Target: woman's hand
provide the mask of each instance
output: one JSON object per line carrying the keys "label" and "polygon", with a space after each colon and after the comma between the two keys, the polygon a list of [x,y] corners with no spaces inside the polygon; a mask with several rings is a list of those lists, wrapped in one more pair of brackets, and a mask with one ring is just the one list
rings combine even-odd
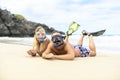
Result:
{"label": "woman's hand", "polygon": [[42,56],[43,51],[37,51],[37,53],[40,55],[38,56]]}
{"label": "woman's hand", "polygon": [[36,50],[30,49],[32,50],[28,50],[27,53],[32,56],[36,56],[37,52]]}

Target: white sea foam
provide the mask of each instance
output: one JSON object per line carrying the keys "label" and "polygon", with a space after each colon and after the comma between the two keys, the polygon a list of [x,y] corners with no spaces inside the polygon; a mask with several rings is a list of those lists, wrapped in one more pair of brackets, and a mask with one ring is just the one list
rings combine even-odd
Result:
{"label": "white sea foam", "polygon": [[[120,54],[120,36],[98,36],[100,37],[95,37],[93,38],[95,43],[96,47],[98,53],[113,53],[118,54],[116,53]],[[26,37],[22,38],[16,37],[0,37],[0,42],[13,43],[17,44],[28,45],[32,46],[33,44],[33,37]],[[70,43],[75,44],[77,44],[80,37],[80,35],[71,35],[69,39]],[[86,36],[83,43],[83,47],[84,46],[88,47],[89,43],[89,38],[87,37]],[[51,36],[49,35],[46,36],[49,38],[51,38]]]}

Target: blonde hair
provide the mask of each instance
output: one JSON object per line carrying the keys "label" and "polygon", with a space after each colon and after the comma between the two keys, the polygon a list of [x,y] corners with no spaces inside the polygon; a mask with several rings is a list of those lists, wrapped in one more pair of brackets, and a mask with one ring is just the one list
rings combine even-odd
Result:
{"label": "blonde hair", "polygon": [[42,26],[38,26],[35,30],[35,34],[37,32],[44,33],[45,35],[45,30]]}
{"label": "blonde hair", "polygon": [[33,49],[38,50],[40,49],[40,45],[42,45],[42,43],[40,44],[38,40],[36,38],[36,34],[37,32],[46,34],[45,31],[45,30],[42,26],[38,26],[35,30],[34,39],[34,44],[33,42],[34,46],[33,44]]}

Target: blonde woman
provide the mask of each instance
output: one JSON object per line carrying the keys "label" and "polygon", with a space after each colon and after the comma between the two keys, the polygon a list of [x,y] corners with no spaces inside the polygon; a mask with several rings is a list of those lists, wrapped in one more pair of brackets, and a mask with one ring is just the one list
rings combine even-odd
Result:
{"label": "blonde woman", "polygon": [[36,56],[37,53],[39,56],[41,56],[44,51],[45,51],[47,47],[50,42],[50,41],[46,36],[46,34],[44,28],[40,26],[38,26],[35,31],[34,40],[34,42],[33,49],[28,50],[27,53],[32,56]]}

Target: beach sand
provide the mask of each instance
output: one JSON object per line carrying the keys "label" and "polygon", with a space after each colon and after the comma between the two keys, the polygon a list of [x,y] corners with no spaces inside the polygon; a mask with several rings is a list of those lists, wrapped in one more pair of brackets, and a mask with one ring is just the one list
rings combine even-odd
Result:
{"label": "beach sand", "polygon": [[76,58],[73,60],[46,60],[40,57],[32,57],[27,54],[26,51],[33,47],[32,46],[28,46],[15,44],[10,44],[0,43],[0,80],[120,80],[120,54],[112,55],[114,54],[105,54],[103,53],[99,54],[95,57]]}

